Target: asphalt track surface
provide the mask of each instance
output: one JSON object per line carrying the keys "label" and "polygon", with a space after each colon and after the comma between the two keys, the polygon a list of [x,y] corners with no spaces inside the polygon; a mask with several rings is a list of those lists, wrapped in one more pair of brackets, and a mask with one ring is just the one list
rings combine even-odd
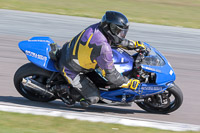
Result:
{"label": "asphalt track surface", "polygon": [[200,48],[200,29],[195,29],[183,28],[145,24],[131,23],[129,32],[127,37],[128,39],[145,41],[160,50],[167,58],[174,69],[177,77],[175,83],[182,89],[184,96],[184,101],[182,106],[176,111],[167,115],[152,114],[144,111],[138,107],[133,103],[131,107],[123,106],[94,105],[85,110],[78,105],[68,109],[62,102],[58,101],[47,103],[42,103],[30,101],[19,95],[13,84],[13,76],[16,70],[22,65],[28,62],[24,54],[18,49],[18,42],[22,40],[26,40],[34,36],[49,36],[56,42],[61,45],[68,40],[69,40],[83,29],[89,25],[101,21],[96,19],[85,18],[46,14],[26,12],[6,10],[0,9],[0,104],[17,106],[23,105],[31,107],[39,107],[46,108],[51,110],[74,111],[74,112],[87,113],[111,114],[121,116],[136,118],[141,118],[165,121],[176,122],[200,125]]}

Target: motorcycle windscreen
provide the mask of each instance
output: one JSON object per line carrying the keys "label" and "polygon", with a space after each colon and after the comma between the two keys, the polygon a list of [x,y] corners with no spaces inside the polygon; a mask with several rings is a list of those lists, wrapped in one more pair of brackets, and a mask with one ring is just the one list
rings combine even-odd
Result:
{"label": "motorcycle windscreen", "polygon": [[176,78],[176,77],[175,73],[173,69],[165,57],[157,50],[153,47],[146,43],[143,43],[152,50],[150,51],[149,55],[150,56],[148,56],[144,59],[143,60],[142,65],[141,65],[144,70],[148,72],[155,73],[156,75],[156,84],[163,85],[161,84],[166,84],[172,82],[174,82]]}
{"label": "motorcycle windscreen", "polygon": [[34,37],[29,40],[22,41],[19,43],[19,47],[26,55],[28,60],[38,66],[45,69],[50,71],[54,71],[57,72],[56,68],[54,66],[54,62],[50,59],[49,55],[49,51],[51,51],[51,48],[49,44],[54,43],[52,39],[48,37]]}

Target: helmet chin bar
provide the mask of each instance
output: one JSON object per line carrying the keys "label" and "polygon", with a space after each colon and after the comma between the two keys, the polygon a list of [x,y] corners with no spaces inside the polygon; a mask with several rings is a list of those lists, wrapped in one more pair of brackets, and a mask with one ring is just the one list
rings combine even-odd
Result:
{"label": "helmet chin bar", "polygon": [[111,39],[111,43],[112,45],[115,44],[113,45],[121,43],[123,40],[123,39],[117,36],[112,34],[111,31],[106,32],[108,33],[108,38]]}
{"label": "helmet chin bar", "polygon": [[122,28],[119,26],[115,24],[111,23],[109,25],[108,23],[111,32],[112,34],[117,36],[122,39],[125,38],[126,35],[128,31],[129,27],[130,26],[126,26],[126,28]]}
{"label": "helmet chin bar", "polygon": [[105,25],[100,26],[101,30],[106,38],[110,40],[111,41],[111,45],[115,45],[121,43],[124,39],[119,37],[116,35],[115,35],[111,32],[108,24],[103,24]]}

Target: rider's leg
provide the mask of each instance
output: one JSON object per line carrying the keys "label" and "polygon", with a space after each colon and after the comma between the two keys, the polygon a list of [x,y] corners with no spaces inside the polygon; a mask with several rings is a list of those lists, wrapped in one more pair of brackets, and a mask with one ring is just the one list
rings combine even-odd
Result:
{"label": "rider's leg", "polygon": [[74,100],[82,102],[81,103],[81,105],[86,106],[97,103],[99,99],[99,92],[98,88],[94,85],[90,79],[83,74],[79,74],[75,72],[71,71],[65,67],[63,67],[60,72],[64,76],[68,83],[69,83],[74,87],[68,88],[68,92]]}

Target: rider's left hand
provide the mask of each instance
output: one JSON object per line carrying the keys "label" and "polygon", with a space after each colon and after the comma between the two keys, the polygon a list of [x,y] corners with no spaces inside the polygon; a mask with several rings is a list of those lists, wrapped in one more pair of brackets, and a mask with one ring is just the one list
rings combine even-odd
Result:
{"label": "rider's left hand", "polygon": [[126,83],[121,85],[120,87],[125,88],[130,88],[131,89],[136,90],[138,86],[140,83],[140,81],[136,79],[131,79]]}

